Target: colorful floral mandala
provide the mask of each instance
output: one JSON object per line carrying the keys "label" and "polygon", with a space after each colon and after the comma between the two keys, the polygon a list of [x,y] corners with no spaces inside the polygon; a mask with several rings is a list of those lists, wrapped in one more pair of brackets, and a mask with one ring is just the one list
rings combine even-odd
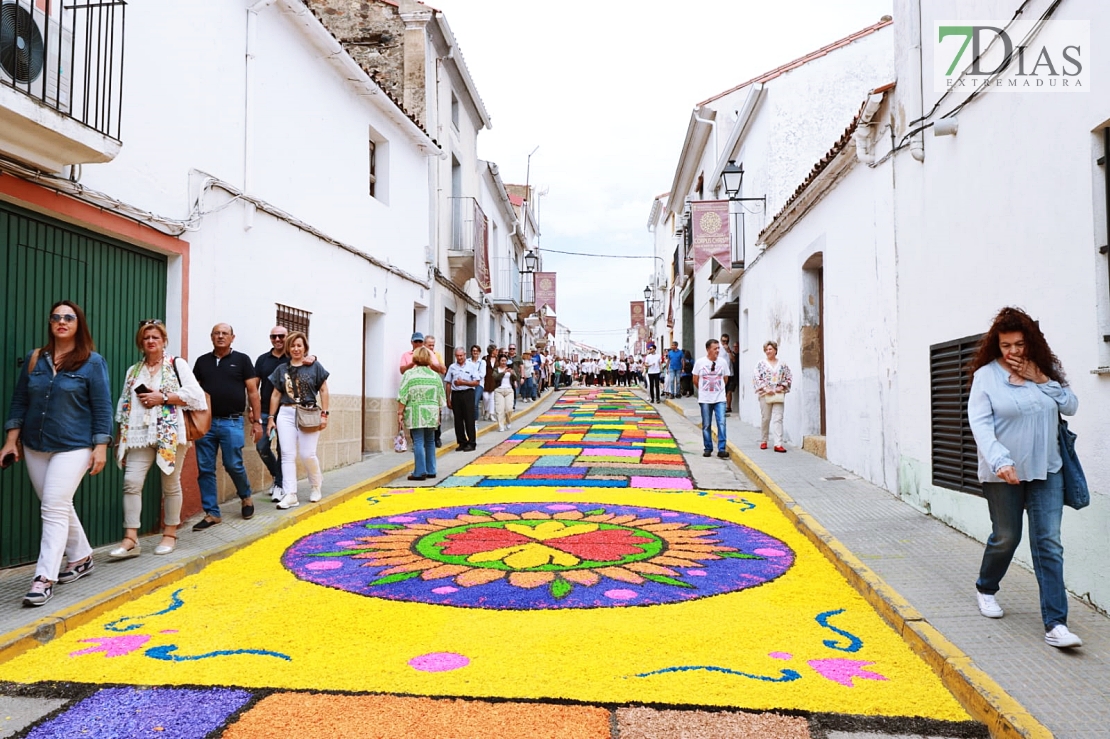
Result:
{"label": "colorful floral mandala", "polygon": [[365,520],[317,532],[299,540],[284,553],[283,565],[302,580],[370,597],[473,608],[518,610],[653,605],[686,601],[755,587],[779,577],[793,565],[795,555],[785,543],[750,527],[684,512],[641,507],[582,503],[529,503],[468,507],[449,507]]}

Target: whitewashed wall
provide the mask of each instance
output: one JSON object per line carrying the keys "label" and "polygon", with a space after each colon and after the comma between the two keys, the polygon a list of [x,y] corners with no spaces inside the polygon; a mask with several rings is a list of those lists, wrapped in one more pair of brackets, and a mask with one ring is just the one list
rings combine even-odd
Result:
{"label": "whitewashed wall", "polygon": [[[1102,169],[1093,163],[1103,150],[1097,131],[1110,122],[1110,105],[1103,86],[1110,77],[1110,59],[1094,53],[1091,93],[1042,95],[987,93],[959,113],[959,134],[947,137],[925,136],[925,161],[920,163],[905,154],[897,157],[899,286],[899,437],[901,441],[902,496],[982,541],[990,532],[985,503],[973,497],[930,485],[929,345],[983,332],[1002,305],[1019,305],[1037,319],[1081,403],[1078,415],[1069,424],[1079,436],[1077,447],[1092,489],[1092,507],[1081,512],[1064,512],[1065,575],[1068,588],[1105,608],[1110,607],[1110,555],[1105,544],[1110,527],[1110,460],[1106,452],[1110,429],[1110,376],[1090,374],[1098,367],[1110,364],[1110,347],[1101,339],[1107,328],[1106,258],[1096,250],[1106,239]],[[1110,20],[1110,6],[1090,0],[1062,4],[1052,19],[1091,20],[1092,40]],[[930,35],[934,20],[969,18],[969,10],[952,0],[924,4],[923,29]],[[975,19],[1010,18],[1013,2],[979,2],[974,9]],[[899,38],[899,78],[909,74],[908,39]],[[913,83],[898,87],[898,102],[904,109],[913,106]],[[927,77],[924,82],[926,112],[937,98]],[[922,69],[931,70],[931,46],[926,39]],[[895,2],[895,18],[908,11],[909,2]],[[1029,563],[1025,544],[1021,556]]]}

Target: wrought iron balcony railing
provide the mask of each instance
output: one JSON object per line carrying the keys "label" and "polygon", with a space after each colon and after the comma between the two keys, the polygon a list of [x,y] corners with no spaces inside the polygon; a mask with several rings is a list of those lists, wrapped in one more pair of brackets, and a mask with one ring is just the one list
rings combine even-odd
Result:
{"label": "wrought iron balcony railing", "polygon": [[0,84],[21,92],[47,107],[117,141],[120,137],[126,0],[0,0]]}
{"label": "wrought iron balcony railing", "polygon": [[449,247],[450,251],[460,251],[473,252],[475,247],[485,244],[488,221],[476,199],[471,197],[451,197],[451,241]]}

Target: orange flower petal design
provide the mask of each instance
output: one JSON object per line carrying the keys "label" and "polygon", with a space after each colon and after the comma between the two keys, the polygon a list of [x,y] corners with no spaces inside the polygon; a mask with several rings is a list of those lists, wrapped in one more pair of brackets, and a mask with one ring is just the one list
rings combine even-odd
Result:
{"label": "orange flower petal design", "polygon": [[581,520],[591,522],[608,522],[612,520],[615,516],[612,514],[599,514],[586,517]]}
{"label": "orange flower petal design", "polygon": [[651,524],[657,524],[661,522],[661,518],[637,518],[627,524],[629,527],[639,527]]}
{"label": "orange flower petal design", "polygon": [[502,570],[475,568],[459,574],[455,579],[455,583],[462,587],[471,587],[486,584],[504,578],[508,572]]}
{"label": "orange flower petal design", "polygon": [[520,516],[511,513],[501,512],[497,512],[493,514],[493,518],[500,521],[516,520],[520,520]]}
{"label": "orange flower petal design", "polygon": [[622,567],[606,567],[595,570],[598,574],[620,581],[632,584],[641,584],[645,581],[641,576],[633,572]]}
{"label": "orange flower petal design", "polygon": [[437,531],[444,527],[434,525],[430,524],[407,524],[405,528],[422,533],[432,531]]}
{"label": "orange flower petal design", "polygon": [[608,521],[608,523],[620,525],[626,524],[637,519],[637,516],[632,514],[628,514],[626,515],[612,516]]}
{"label": "orange flower petal design", "polygon": [[579,511],[566,511],[564,512],[556,513],[553,519],[570,520],[576,520],[584,518],[584,514]]}
{"label": "orange flower petal design", "polygon": [[517,587],[526,588],[536,588],[550,583],[555,577],[554,573],[548,572],[514,572],[509,574],[509,583]]}
{"label": "orange flower petal design", "polygon": [[697,559],[684,559],[665,555],[661,555],[656,557],[652,558],[651,562],[657,564],[684,567],[689,567],[695,564],[698,564],[699,560],[709,558],[705,556],[700,557]]}
{"label": "orange flower petal design", "polygon": [[666,550],[672,554],[679,554],[680,552],[693,553],[707,553],[733,551],[738,551],[734,548],[730,547],[706,545],[701,545],[683,544]]}
{"label": "orange flower petal design", "polygon": [[562,577],[567,580],[587,587],[595,585],[602,579],[594,572],[587,570],[569,570],[561,573]]}
{"label": "orange flower petal design", "polygon": [[529,511],[521,514],[521,518],[527,520],[536,520],[549,519],[552,517],[550,515],[539,511]]}
{"label": "orange flower petal design", "polygon": [[446,564],[424,572],[420,577],[424,580],[432,580],[455,576],[472,569],[464,565],[453,565]]}
{"label": "orange flower petal design", "polygon": [[639,573],[650,574],[665,575],[674,577],[681,575],[677,571],[648,562],[634,562],[623,566],[628,569]]}
{"label": "orange flower petal design", "polygon": [[472,523],[488,522],[492,520],[492,516],[487,516],[467,514],[462,514],[457,518],[463,522]]}
{"label": "orange flower petal design", "polygon": [[434,561],[421,559],[422,561],[392,567],[379,573],[379,577],[409,572],[429,570],[441,564]]}
{"label": "orange flower petal design", "polygon": [[[428,523],[436,525],[439,528],[453,528],[462,525],[467,522],[460,518],[454,519],[428,519]],[[481,520],[486,520],[483,517]]]}
{"label": "orange flower petal design", "polygon": [[657,532],[680,529],[685,529],[688,524],[682,523],[659,523],[655,524],[644,525],[640,528],[651,531]]}

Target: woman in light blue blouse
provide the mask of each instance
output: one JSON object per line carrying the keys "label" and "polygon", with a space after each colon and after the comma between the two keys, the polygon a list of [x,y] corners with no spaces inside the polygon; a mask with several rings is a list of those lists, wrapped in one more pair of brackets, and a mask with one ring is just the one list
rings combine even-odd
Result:
{"label": "woman in light blue blouse", "polygon": [[1059,414],[1074,415],[1079,402],[1068,386],[1061,366],[1034,320],[1020,308],[1002,308],[981,343],[971,369],[973,376],[968,406],[969,421],[978,449],[978,474],[989,509],[992,526],[976,584],[980,614],[989,618],[1001,618],[1004,614],[995,597],[1021,539],[1023,511],[1028,512],[1032,559],[1040,593],[1040,604],[1047,643],[1058,648],[1081,646],[1082,641],[1067,628],[1068,604],[1063,575],[1063,550],[1060,533],[1063,504],[1062,462],[1058,440]]}

